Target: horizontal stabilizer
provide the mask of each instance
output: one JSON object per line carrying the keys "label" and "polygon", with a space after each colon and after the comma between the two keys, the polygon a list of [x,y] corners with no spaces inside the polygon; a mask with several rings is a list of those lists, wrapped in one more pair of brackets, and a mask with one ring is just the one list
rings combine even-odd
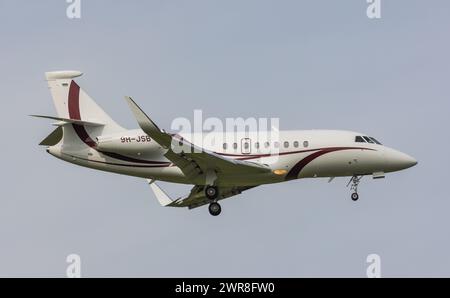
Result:
{"label": "horizontal stabilizer", "polygon": [[82,125],[91,126],[104,126],[105,124],[92,121],[87,121],[71,119],[58,117],[51,116],[37,115],[31,115],[29,116],[34,117],[48,119],[55,120],[63,122],[62,124],[66,124],[66,123]]}

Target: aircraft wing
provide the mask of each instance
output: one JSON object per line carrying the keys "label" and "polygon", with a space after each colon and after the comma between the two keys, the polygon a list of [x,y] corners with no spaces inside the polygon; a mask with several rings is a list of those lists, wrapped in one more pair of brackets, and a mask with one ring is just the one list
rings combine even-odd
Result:
{"label": "aircraft wing", "polygon": [[[158,200],[161,205],[165,207],[167,206],[172,207],[187,207],[190,209],[196,208],[210,203],[212,201],[206,197],[204,190],[204,186],[196,185],[192,188],[189,195],[175,199],[170,198],[153,180],[148,180],[151,188]],[[247,186],[243,187],[221,187],[219,190],[221,196],[217,199],[220,200],[234,196],[242,193],[242,191],[250,189],[257,186]]]}
{"label": "aircraft wing", "polygon": [[[231,159],[219,155],[215,153],[196,146],[175,135],[171,135],[159,128],[133,100],[131,97],[125,97],[139,125],[144,132],[164,148],[168,149],[164,156],[172,162],[172,163],[179,167],[188,178],[193,178],[198,175],[206,173],[211,170],[217,173],[230,173],[251,174],[266,173],[271,171],[270,167],[251,162]],[[174,152],[172,144],[182,143],[183,149],[181,152]]]}

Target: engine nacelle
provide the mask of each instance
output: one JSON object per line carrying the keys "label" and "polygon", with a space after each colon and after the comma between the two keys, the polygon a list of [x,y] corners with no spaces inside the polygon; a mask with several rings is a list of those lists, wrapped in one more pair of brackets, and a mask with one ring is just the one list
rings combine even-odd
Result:
{"label": "engine nacelle", "polygon": [[159,150],[161,146],[153,140],[147,135],[141,135],[127,136],[122,134],[120,135],[102,136],[96,138],[97,142],[97,149],[109,152],[114,152],[126,154],[135,154],[139,155],[144,153],[148,153]]}

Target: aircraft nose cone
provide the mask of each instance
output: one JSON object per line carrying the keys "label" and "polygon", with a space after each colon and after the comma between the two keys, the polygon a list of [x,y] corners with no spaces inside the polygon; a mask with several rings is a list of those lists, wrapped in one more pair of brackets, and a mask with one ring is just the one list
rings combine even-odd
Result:
{"label": "aircraft nose cone", "polygon": [[385,159],[386,157],[386,165],[388,169],[392,171],[396,171],[406,169],[416,165],[418,163],[416,159],[409,155],[395,150],[389,150],[389,152],[386,152]]}
{"label": "aircraft nose cone", "polygon": [[418,163],[416,159],[409,155],[404,153],[403,152],[400,158],[400,161],[399,161],[401,165],[405,168],[409,168],[416,165]]}

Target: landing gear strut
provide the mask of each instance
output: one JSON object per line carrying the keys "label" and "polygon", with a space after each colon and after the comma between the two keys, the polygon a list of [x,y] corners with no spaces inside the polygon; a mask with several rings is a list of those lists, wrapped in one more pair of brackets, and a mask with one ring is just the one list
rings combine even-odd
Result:
{"label": "landing gear strut", "polygon": [[363,176],[360,176],[354,175],[350,180],[348,184],[347,185],[348,187],[351,183],[351,190],[354,191],[351,195],[351,199],[354,201],[356,201],[359,199],[358,190],[357,192],[358,185]]}
{"label": "landing gear strut", "polygon": [[210,203],[209,207],[209,211],[212,216],[218,216],[221,212],[221,208],[220,204],[216,202],[211,202],[213,203]]}

